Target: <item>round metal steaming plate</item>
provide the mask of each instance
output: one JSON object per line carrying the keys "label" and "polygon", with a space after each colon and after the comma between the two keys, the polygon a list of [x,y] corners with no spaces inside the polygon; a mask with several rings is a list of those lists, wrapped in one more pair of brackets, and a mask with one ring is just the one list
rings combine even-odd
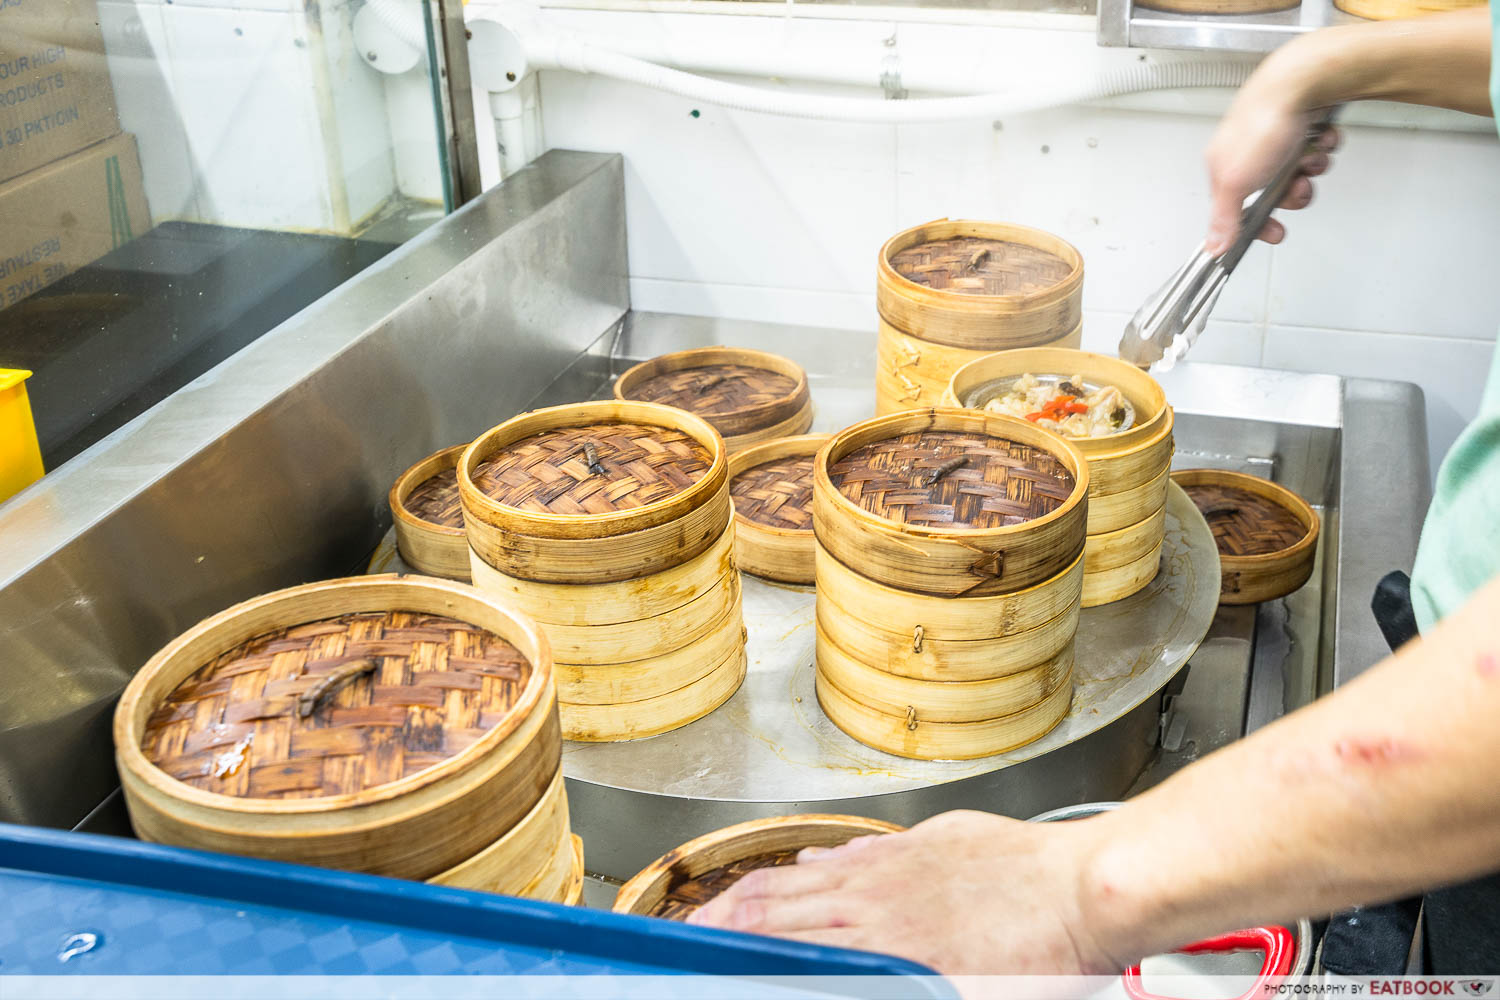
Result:
{"label": "round metal steaming plate", "polygon": [[[1221,574],[1217,551],[1206,521],[1179,487],[1170,485],[1160,574],[1147,588],[1128,599],[1082,612],[1075,650],[1074,697],[1068,716],[1047,736],[1015,751],[973,761],[912,761],[871,749],[847,736],[822,714],[814,692],[814,590],[742,577],[749,669],[743,686],[724,706],[695,723],[651,739],[622,743],[565,743],[563,754],[574,830],[585,838],[589,870],[624,879],[662,853],[702,833],[753,817],[813,811],[861,814],[909,824],[948,808],[968,806],[1024,817],[1061,804],[1122,796],[1148,760],[1156,739],[1158,693],[1184,665],[1208,631],[1217,606]],[[403,571],[390,537],[371,561],[371,572]]]}

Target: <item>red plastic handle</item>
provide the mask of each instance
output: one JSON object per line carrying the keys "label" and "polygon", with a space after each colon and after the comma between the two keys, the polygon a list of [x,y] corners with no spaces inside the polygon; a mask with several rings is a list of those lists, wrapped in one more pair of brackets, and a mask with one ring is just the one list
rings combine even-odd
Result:
{"label": "red plastic handle", "polygon": [[[1180,948],[1177,952],[1187,954],[1222,953],[1245,950],[1261,950],[1265,956],[1260,973],[1253,987],[1237,1000],[1252,1000],[1266,996],[1265,987],[1277,982],[1288,974],[1293,964],[1296,940],[1291,931],[1281,926],[1265,926],[1235,931]],[[1132,1000],[1174,1000],[1145,991],[1140,966],[1131,966],[1122,975],[1124,990]]]}

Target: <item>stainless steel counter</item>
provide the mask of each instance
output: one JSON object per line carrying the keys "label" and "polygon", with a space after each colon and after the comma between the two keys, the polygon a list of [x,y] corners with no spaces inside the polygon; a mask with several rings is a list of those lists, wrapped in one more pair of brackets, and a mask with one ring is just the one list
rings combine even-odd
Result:
{"label": "stainless steel counter", "polygon": [[[713,343],[751,344],[796,358],[809,370],[819,400],[829,412],[868,412],[874,364],[873,333],[627,313],[622,173],[619,157],[554,152],[174,395],[0,509],[0,685],[0,819],[61,826],[77,825],[115,786],[107,721],[118,691],[149,654],[199,617],[265,590],[355,571],[389,525],[384,496],[392,478],[413,458],[468,437],[523,408],[593,396],[625,363],[666,350]],[[1420,392],[1410,385],[1187,364],[1166,381],[1178,413],[1179,464],[1249,467],[1297,489],[1323,511],[1327,527],[1315,581],[1288,601],[1220,614],[1172,703],[1151,707],[1151,726],[1166,745],[1139,779],[1143,783],[1309,699],[1379,659],[1381,641],[1366,609],[1373,583],[1389,568],[1410,568],[1429,483]]]}

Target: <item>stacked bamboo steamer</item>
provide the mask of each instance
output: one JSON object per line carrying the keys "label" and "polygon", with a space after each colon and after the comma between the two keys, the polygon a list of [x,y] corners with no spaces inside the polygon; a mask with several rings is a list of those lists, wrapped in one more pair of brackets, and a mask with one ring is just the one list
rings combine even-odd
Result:
{"label": "stacked bamboo steamer", "polygon": [[1088,384],[1117,387],[1134,408],[1135,420],[1128,430],[1102,437],[1072,440],[1088,461],[1089,495],[1082,606],[1086,608],[1111,603],[1140,591],[1157,576],[1165,525],[1165,504],[1174,447],[1174,413],[1160,385],[1145,372],[1116,358],[1070,349],[1038,348],[999,352],[969,363],[954,374],[944,398],[946,405],[967,405],[988,386],[1025,374],[1079,376]]}
{"label": "stacked bamboo steamer", "polygon": [[805,371],[792,361],[770,353],[743,348],[707,347],[662,355],[631,367],[614,382],[614,398],[670,405],[702,417],[722,435],[727,451],[732,454],[759,442],[807,432],[813,420],[813,407]]}
{"label": "stacked bamboo steamer", "polygon": [[705,421],[684,411],[652,403],[606,401],[572,404],[524,413],[479,436],[461,456],[457,469],[475,585],[541,621],[554,650],[562,727],[567,740],[607,741],[641,738],[672,730],[704,716],[732,696],[745,675],[744,632],[723,439]]}
{"label": "stacked bamboo steamer", "polygon": [[1047,345],[1077,347],[1081,339],[1083,268],[1082,256],[1067,242],[1044,231],[1006,223],[939,220],[898,233],[880,249],[877,266],[877,308],[879,315],[876,391],[877,414],[938,405],[953,373],[966,363],[996,350]]}
{"label": "stacked bamboo steamer", "polygon": [[818,454],[814,469],[817,608],[817,692],[826,715],[845,732],[870,746],[905,757],[960,760],[1002,752],[1041,737],[1065,716],[1070,703],[1072,654],[1082,588],[1089,471],[1082,453],[1070,443],[1023,420],[959,409],[924,409],[877,417],[842,431]]}
{"label": "stacked bamboo steamer", "polygon": [[794,863],[799,851],[811,847],[837,847],[857,837],[899,832],[902,828],[886,822],[854,816],[807,814],[754,820],[717,830],[682,845],[650,864],[621,887],[613,907],[614,911],[681,921],[726,890],[751,870]]}
{"label": "stacked bamboo steamer", "polygon": [[576,901],[582,882],[581,844],[570,834],[550,647],[535,624],[463,584],[413,577],[375,576],[303,585],[257,598],[202,621],[153,656],[126,688],[113,720],[117,763],[133,828],[146,840],[559,901]]}

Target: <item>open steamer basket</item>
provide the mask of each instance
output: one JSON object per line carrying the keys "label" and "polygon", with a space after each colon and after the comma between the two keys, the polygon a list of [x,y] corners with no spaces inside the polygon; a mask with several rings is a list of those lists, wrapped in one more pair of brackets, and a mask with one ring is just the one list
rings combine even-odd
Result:
{"label": "open steamer basket", "polygon": [[1145,586],[1158,571],[1168,477],[1174,448],[1174,414],[1159,384],[1145,372],[1117,359],[1082,351],[1052,348],[1001,351],[971,362],[955,372],[944,396],[944,404],[982,409],[988,401],[1005,392],[1016,379],[1028,373],[1041,379],[1080,377],[1088,388],[1112,386],[1125,398],[1130,425],[1115,433],[1101,436],[1068,438],[1088,459],[1090,478],[1083,606],[1092,607],[1123,598]]}

